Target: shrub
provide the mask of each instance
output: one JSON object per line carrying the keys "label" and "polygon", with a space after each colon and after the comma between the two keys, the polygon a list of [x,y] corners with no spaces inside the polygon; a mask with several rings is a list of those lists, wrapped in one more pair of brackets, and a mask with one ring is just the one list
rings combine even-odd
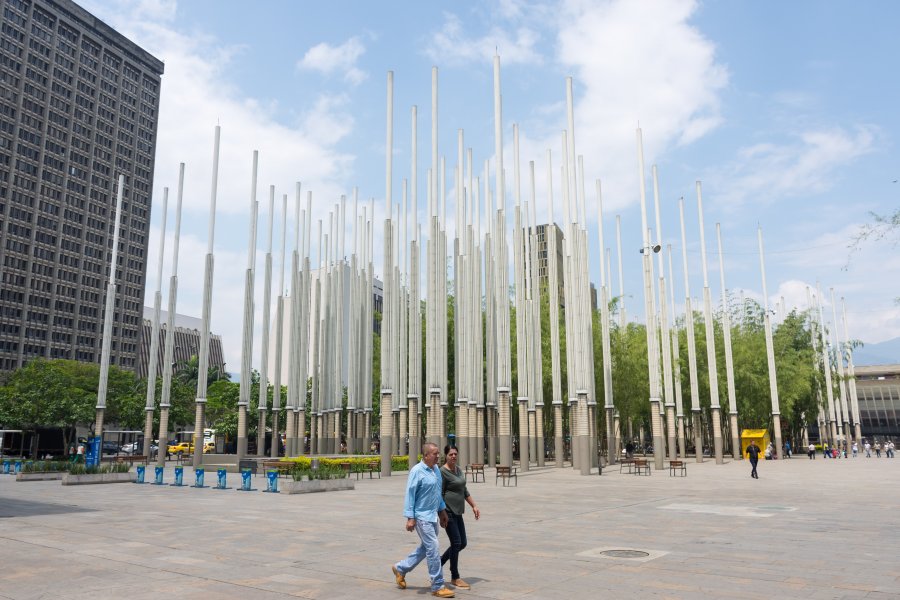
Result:
{"label": "shrub", "polygon": [[[377,457],[368,457],[324,458],[318,458],[320,470],[324,466],[333,466],[340,469],[342,464],[349,463],[353,472],[364,469],[366,465],[374,461],[379,461]],[[392,471],[408,471],[408,456],[403,455],[401,456],[392,456],[391,464],[392,466]],[[281,462],[291,463],[307,469],[311,469],[311,459],[308,455],[283,459]]]}
{"label": "shrub", "polygon": [[42,472],[63,472],[68,471],[69,463],[62,461],[26,461],[23,466],[23,472],[31,472],[35,473]]}

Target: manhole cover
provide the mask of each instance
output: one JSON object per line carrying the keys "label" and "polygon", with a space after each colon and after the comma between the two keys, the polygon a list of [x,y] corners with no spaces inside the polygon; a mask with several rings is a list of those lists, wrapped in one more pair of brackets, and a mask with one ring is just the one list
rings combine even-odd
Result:
{"label": "manhole cover", "polygon": [[650,553],[636,550],[607,550],[600,553],[601,555],[618,558],[626,558],[630,559],[637,558],[644,558],[649,556]]}

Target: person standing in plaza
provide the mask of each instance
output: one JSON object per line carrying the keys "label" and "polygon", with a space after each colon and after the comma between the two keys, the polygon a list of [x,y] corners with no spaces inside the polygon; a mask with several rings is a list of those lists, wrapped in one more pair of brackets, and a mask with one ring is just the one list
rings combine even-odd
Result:
{"label": "person standing in plaza", "polygon": [[405,529],[410,532],[416,531],[421,542],[406,558],[391,566],[398,588],[406,589],[405,575],[411,571],[424,559],[427,563],[432,595],[441,598],[452,598],[456,595],[444,585],[438,537],[438,524],[446,528],[448,520],[445,503],[442,497],[442,477],[440,471],[436,466],[438,459],[438,448],[436,444],[427,441],[422,447],[422,460],[410,470],[406,488],[404,511],[406,522]]}
{"label": "person standing in plaza", "polygon": [[852,457],[855,458],[858,456],[858,444],[855,440],[852,445]]}
{"label": "person standing in plaza", "polygon": [[871,446],[870,442],[866,441],[865,440],[864,447],[865,455],[867,458],[871,458]]}
{"label": "person standing in plaza", "polygon": [[451,583],[454,587],[462,589],[470,589],[470,585],[460,577],[458,562],[459,553],[467,546],[467,538],[463,516],[466,502],[470,505],[477,521],[480,517],[480,511],[467,489],[465,474],[457,464],[458,454],[458,448],[446,446],[444,450],[445,456],[445,463],[441,470],[443,484],[442,495],[447,508],[448,520],[446,531],[451,545],[443,554],[441,558],[441,566],[449,560],[451,571]]}
{"label": "person standing in plaza", "polygon": [[757,468],[758,460],[760,452],[760,448],[753,439],[750,444],[747,448],[747,452],[750,463],[752,467],[751,473],[751,477],[758,479]]}
{"label": "person standing in plaza", "polygon": [[811,442],[808,447],[808,455],[809,459],[815,459],[815,445]]}
{"label": "person standing in plaza", "polygon": [[876,454],[876,458],[880,458],[881,456],[881,443],[877,441],[876,440],[874,448]]}

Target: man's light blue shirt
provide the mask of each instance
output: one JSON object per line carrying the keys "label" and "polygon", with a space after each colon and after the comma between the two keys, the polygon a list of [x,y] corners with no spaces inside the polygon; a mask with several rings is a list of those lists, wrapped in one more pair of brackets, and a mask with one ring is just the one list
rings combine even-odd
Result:
{"label": "man's light blue shirt", "polygon": [[429,468],[422,460],[409,471],[404,508],[404,517],[431,522],[438,522],[437,512],[445,509],[445,504],[442,497],[442,477],[437,466]]}

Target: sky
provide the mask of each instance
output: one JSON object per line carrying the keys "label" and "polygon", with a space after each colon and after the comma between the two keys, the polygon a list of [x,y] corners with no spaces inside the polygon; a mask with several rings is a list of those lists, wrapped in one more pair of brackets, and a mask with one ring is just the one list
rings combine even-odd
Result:
{"label": "sky", "polygon": [[[439,145],[451,182],[460,128],[477,166],[494,159],[493,54],[498,52],[502,67],[504,158],[508,182],[513,178],[512,124],[519,128],[523,199],[530,197],[528,165],[535,161],[538,222],[547,222],[548,150],[552,151],[554,199],[559,223],[561,133],[566,127],[566,77],[573,77],[576,153],[584,157],[591,258],[599,256],[595,180],[601,180],[605,245],[612,248],[612,293],[618,294],[615,218],[621,215],[625,305],[628,316],[642,320],[641,219],[636,131],[642,132],[650,228],[664,247],[672,245],[677,305],[685,305],[681,253],[686,247],[691,297],[703,298],[697,181],[701,182],[710,289],[717,303],[721,293],[715,223],[721,223],[726,286],[734,296],[763,297],[756,227],[763,229],[769,306],[807,307],[807,286],[822,284],[825,320],[831,322],[831,289],[846,302],[849,337],[872,345],[900,336],[899,256],[890,240],[849,248],[861,225],[900,206],[896,57],[900,55],[900,4],[887,0],[858,3],[830,1],[668,0],[437,2],[303,2],[288,0],[81,0],[82,6],[164,61],[145,304],[152,305],[161,237],[164,187],[170,189],[162,291],[167,298],[179,162],[186,164],[180,253],[178,313],[200,316],[211,196],[214,128],[221,125],[211,330],[222,336],[228,371],[239,370],[245,273],[247,267],[252,155],[258,149],[260,218],[257,263],[264,259],[270,185],[275,187],[275,264],[280,266],[281,198],[287,193],[292,212],[296,182],[313,194],[313,224],[358,187],[361,200],[376,200],[375,272],[380,273],[385,196],[386,78],[394,72],[393,202],[399,202],[403,179],[411,177],[411,106],[418,106],[418,216],[424,222],[426,174],[431,162],[431,70],[439,67]],[[258,365],[262,307],[262,268],[257,274],[254,366]],[[652,210],[651,165],[657,165],[661,221],[658,232]],[[448,233],[453,233],[455,186],[448,182]],[[680,236],[679,201],[683,197],[687,244]],[[590,263],[592,280],[599,281],[599,261]],[[513,185],[508,185],[507,208],[514,205]],[[288,254],[295,216],[289,213]]]}

